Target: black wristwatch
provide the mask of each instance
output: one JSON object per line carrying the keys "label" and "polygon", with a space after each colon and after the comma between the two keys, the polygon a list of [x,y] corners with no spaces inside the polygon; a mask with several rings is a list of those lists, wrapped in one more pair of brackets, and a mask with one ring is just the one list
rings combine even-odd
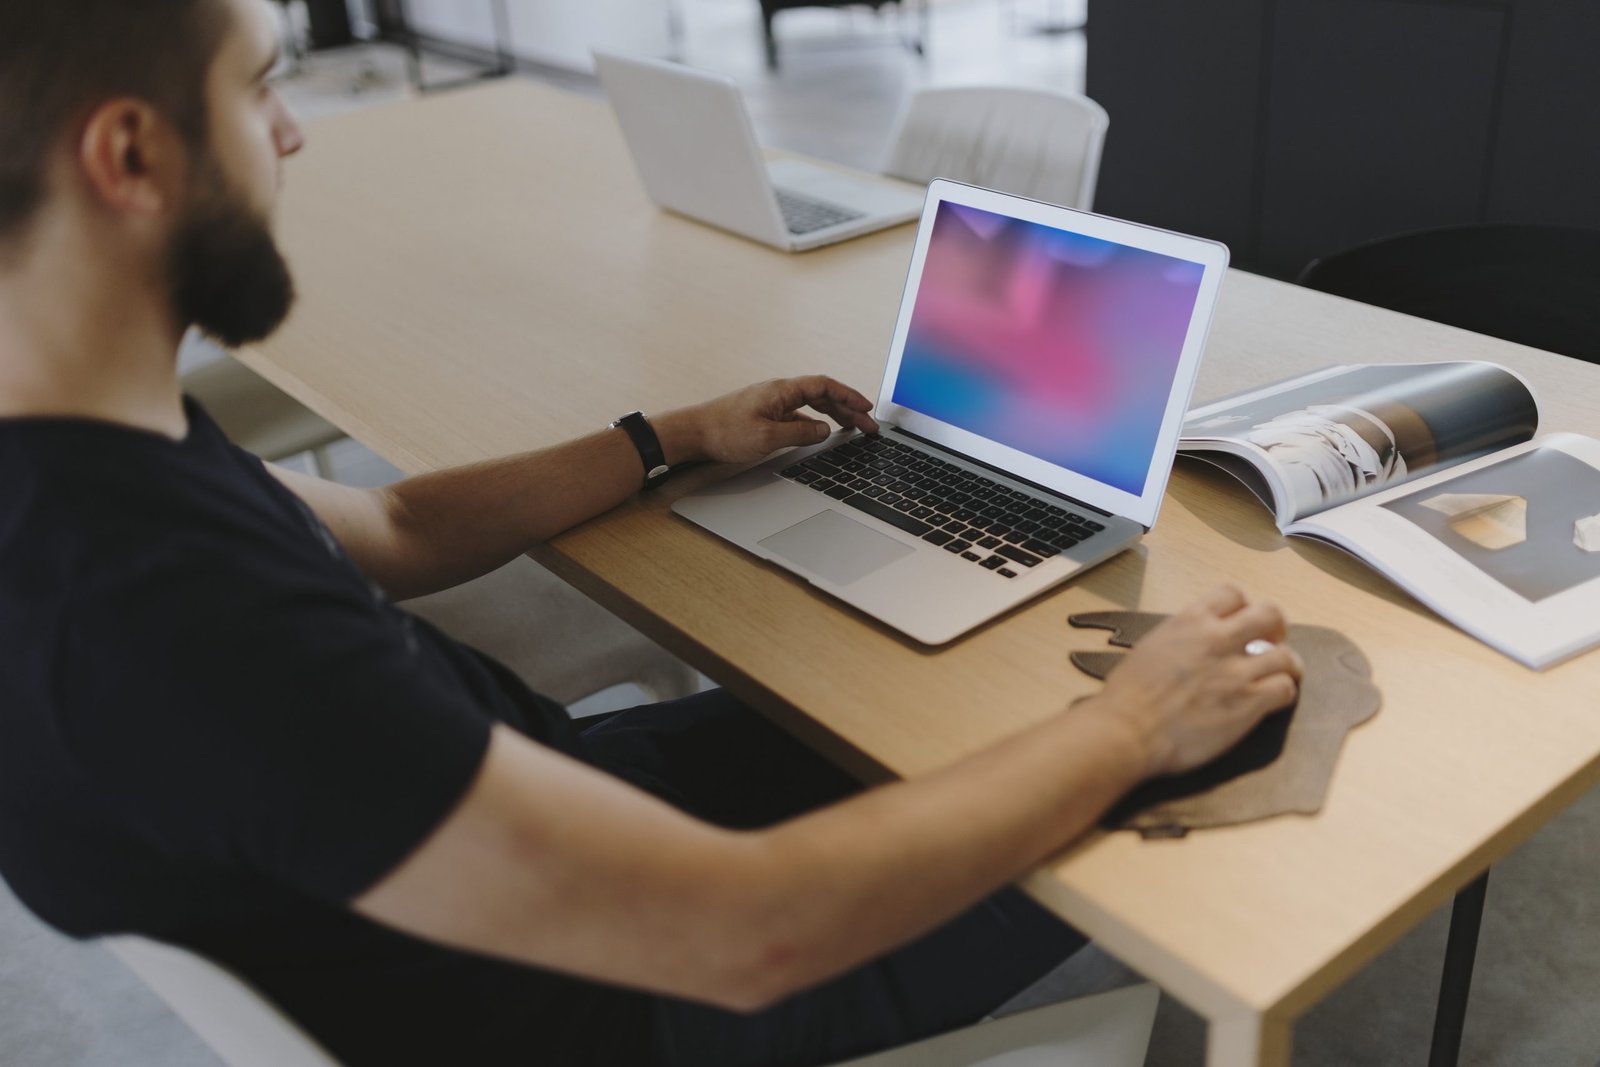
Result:
{"label": "black wristwatch", "polygon": [[634,411],[623,416],[609,424],[610,428],[622,428],[627,434],[639,453],[645,471],[643,488],[653,488],[665,481],[670,472],[658,436],[642,412]]}

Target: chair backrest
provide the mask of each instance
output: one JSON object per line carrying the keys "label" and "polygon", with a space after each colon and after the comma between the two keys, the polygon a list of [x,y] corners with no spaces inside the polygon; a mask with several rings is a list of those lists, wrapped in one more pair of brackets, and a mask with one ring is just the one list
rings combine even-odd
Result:
{"label": "chair backrest", "polygon": [[1002,87],[925,88],[912,95],[897,121],[884,173],[921,184],[942,177],[1084,210],[1092,208],[1104,139],[1109,122],[1104,108],[1086,97],[1048,90]]}
{"label": "chair backrest", "polygon": [[1297,279],[1304,286],[1420,317],[1593,362],[1600,362],[1600,230],[1504,224],[1459,226],[1404,234],[1373,241],[1311,262]]}
{"label": "chair backrest", "polygon": [[189,951],[136,936],[107,937],[102,943],[149,987],[231,1067],[339,1067],[337,1061],[267,999],[235,975]]}

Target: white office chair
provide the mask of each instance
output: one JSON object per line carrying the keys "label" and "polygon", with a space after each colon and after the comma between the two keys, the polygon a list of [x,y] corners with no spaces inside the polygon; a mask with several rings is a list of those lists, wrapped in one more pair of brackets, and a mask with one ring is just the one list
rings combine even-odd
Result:
{"label": "white office chair", "polygon": [[309,452],[320,475],[327,476],[326,447],[344,437],[342,431],[230,356],[197,345],[187,346],[180,360],[182,390],[194,397],[234,443],[270,462]]}
{"label": "white office chair", "polygon": [[1109,117],[1101,106],[1084,96],[1041,89],[997,87],[926,88],[913,94],[897,121],[884,173],[920,184],[942,177],[1073,208],[1091,209]]}
{"label": "white office chair", "polygon": [[339,1067],[339,1063],[288,1017],[241,979],[192,952],[135,935],[106,938],[101,943],[169,1006],[229,1067]]}
{"label": "white office chair", "polygon": [[[1051,1005],[983,1023],[908,1046],[842,1064],[837,1067],[1140,1067],[1144,1062],[1159,996],[1156,986],[1146,983],[1091,997]],[[307,1034],[243,980],[191,952],[139,937],[121,936],[104,940],[108,949],[154,991],[230,1067],[339,1067],[338,1063]]]}
{"label": "white office chair", "polygon": [[402,604],[459,640],[490,655],[513,670],[534,689],[565,705],[625,683],[637,686],[651,703],[694,694],[700,685],[695,671],[525,556],[472,582]]}

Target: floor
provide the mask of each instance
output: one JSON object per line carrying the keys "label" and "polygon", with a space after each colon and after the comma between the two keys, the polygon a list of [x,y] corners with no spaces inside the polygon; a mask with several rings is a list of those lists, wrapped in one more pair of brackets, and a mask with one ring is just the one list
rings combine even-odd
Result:
{"label": "floor", "polygon": [[[935,0],[923,58],[902,45],[917,22],[861,12],[797,11],[779,17],[782,67],[774,76],[765,72],[750,0],[681,0],[683,59],[732,74],[742,85],[763,142],[862,167],[876,167],[899,104],[914,86],[988,80],[1081,89],[1084,63],[1082,0]],[[1600,903],[1600,799],[1600,792],[1586,797],[1494,868],[1462,1058],[1467,1067],[1594,1067],[1600,1052]],[[37,924],[0,888],[0,1067],[199,1067],[220,1061],[104,950],[70,942]],[[1425,1063],[1448,915],[1442,910],[1407,935],[1304,1017],[1295,1031],[1297,1067],[1394,1067]],[[313,57],[283,86],[292,106],[308,118],[407,95],[400,55],[386,48],[366,47]],[[1091,946],[1014,1002],[1007,1009],[1110,988],[1137,978]],[[1152,1039],[1148,1067],[1189,1067],[1203,1062],[1204,1032],[1200,1019],[1164,997]],[[354,441],[332,449],[333,475],[352,484],[378,484],[398,473]],[[583,91],[596,91],[583,75],[543,71],[551,79]],[[433,63],[429,77],[450,77],[467,69],[458,64]]]}

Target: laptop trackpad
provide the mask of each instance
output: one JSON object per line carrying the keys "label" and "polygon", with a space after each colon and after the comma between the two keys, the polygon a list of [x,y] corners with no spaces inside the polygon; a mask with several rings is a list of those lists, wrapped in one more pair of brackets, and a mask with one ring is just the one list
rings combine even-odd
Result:
{"label": "laptop trackpad", "polygon": [[851,583],[912,552],[912,548],[832,510],[825,510],[761,541],[760,546],[837,585]]}

